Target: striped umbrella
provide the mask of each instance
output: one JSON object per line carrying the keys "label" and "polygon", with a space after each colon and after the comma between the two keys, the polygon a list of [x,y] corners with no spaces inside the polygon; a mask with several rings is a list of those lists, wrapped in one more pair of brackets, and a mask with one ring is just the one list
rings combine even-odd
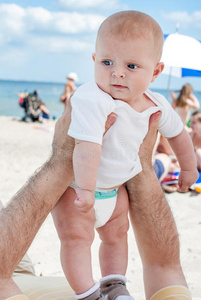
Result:
{"label": "striped umbrella", "polygon": [[201,77],[201,42],[189,36],[179,34],[178,32],[168,35],[164,35],[164,40],[163,51],[161,61],[165,63],[165,67],[162,73],[169,75],[167,89],[166,94],[166,98],[168,98],[170,88],[171,76],[182,77],[186,77],[190,76],[195,77]]}
{"label": "striped umbrella", "polygon": [[176,32],[168,35],[164,35],[164,41],[163,52],[161,60],[165,63],[165,67],[163,71],[164,74],[168,74],[172,76],[182,77],[189,76],[201,77],[201,42],[192,37],[180,34]]}

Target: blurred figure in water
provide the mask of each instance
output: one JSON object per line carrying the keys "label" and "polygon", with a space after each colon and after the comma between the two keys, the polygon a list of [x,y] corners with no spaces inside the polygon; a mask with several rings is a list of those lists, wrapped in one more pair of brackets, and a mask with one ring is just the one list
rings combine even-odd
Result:
{"label": "blurred figure in water", "polygon": [[60,101],[65,104],[64,105],[65,107],[67,102],[70,98],[70,97],[72,94],[77,88],[75,84],[75,81],[79,80],[78,79],[77,74],[73,72],[72,72],[68,74],[67,79],[67,83],[65,84],[65,88],[64,92],[60,98]]}

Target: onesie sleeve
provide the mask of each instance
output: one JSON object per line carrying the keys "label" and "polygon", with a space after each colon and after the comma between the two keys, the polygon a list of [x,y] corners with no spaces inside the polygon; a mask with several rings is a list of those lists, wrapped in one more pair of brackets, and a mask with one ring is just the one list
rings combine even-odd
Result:
{"label": "onesie sleeve", "polygon": [[114,109],[115,103],[111,96],[99,89],[95,82],[90,82],[78,88],[74,94],[71,99],[72,112],[71,113],[71,122],[70,127],[67,134],[74,138],[85,141],[97,143],[102,145],[102,140],[105,129],[105,124],[107,117]]}
{"label": "onesie sleeve", "polygon": [[160,97],[160,104],[159,106],[161,110],[161,116],[159,124],[159,128],[158,128],[161,135],[167,138],[171,138],[175,137],[180,134],[184,127],[179,115],[176,112],[172,107],[165,97],[162,97],[164,96],[158,94]]}

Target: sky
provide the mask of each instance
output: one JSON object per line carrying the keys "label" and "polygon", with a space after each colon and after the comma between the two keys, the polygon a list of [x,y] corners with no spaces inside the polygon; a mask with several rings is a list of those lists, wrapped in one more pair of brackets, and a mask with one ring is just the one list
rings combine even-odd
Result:
{"label": "sky", "polygon": [[[164,34],[174,33],[176,29],[177,24],[179,24],[179,33],[201,40],[201,0],[195,0],[102,0],[18,0],[14,1],[6,0],[0,1],[0,79],[3,79],[54,82],[65,82],[68,72],[76,72],[79,78],[79,83],[83,83],[93,79],[93,63],[91,55],[94,51],[95,40],[98,27],[105,18],[114,13],[123,10],[138,10],[148,14],[154,18],[160,25]],[[183,83],[188,82],[194,85],[195,89],[201,90],[201,78],[193,78],[188,77],[184,79],[173,77],[171,79],[171,87],[178,89]],[[168,80],[168,75],[161,75],[152,86],[156,88],[166,88]]]}

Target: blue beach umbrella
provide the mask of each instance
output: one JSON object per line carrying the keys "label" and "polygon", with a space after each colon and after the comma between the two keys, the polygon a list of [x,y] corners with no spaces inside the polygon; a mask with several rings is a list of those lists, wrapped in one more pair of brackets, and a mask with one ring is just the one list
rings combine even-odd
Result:
{"label": "blue beach umbrella", "polygon": [[167,96],[169,91],[171,78],[173,76],[180,77],[185,77],[189,76],[196,77],[201,77],[201,42],[189,36],[179,34],[178,32],[168,35],[164,35],[164,39],[163,52],[161,60],[165,65],[163,72],[163,74],[167,74],[169,75],[167,91]]}

